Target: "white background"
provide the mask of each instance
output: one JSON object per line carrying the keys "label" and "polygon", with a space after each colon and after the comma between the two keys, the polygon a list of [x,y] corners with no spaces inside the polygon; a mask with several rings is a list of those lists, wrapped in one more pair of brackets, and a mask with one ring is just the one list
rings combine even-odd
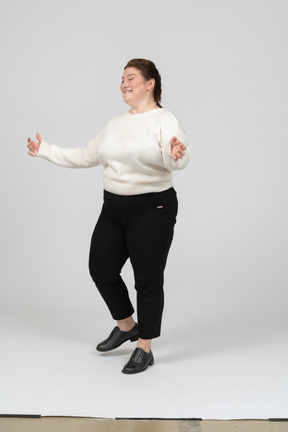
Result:
{"label": "white background", "polygon": [[[64,146],[86,145],[112,116],[130,108],[123,103],[119,88],[123,69],[128,60],[135,57],[149,58],[155,62],[162,76],[163,86],[162,105],[173,112],[184,124],[194,158],[184,171],[175,173],[175,183],[180,205],[177,225],[166,273],[166,305],[163,323],[163,337],[155,342],[155,349],[165,347],[168,359],[176,340],[189,347],[199,356],[237,349],[241,352],[279,342],[279,347],[287,346],[287,100],[288,93],[287,26],[288,2],[283,0],[177,0],[120,0],[62,0],[38,1],[2,0],[0,8],[1,58],[1,272],[1,293],[0,308],[3,336],[10,348],[8,335],[14,333],[15,341],[36,333],[40,339],[51,336],[51,341],[73,337],[94,346],[113,326],[106,308],[90,278],[87,265],[90,238],[102,204],[101,167],[85,170],[72,170],[56,167],[44,160],[29,157],[26,153],[27,137],[39,132],[47,142]],[[124,276],[134,298],[132,273],[129,264],[124,268]],[[283,402],[279,387],[271,395],[276,407]],[[179,411],[182,397],[180,393],[171,416],[189,415]],[[3,396],[2,411],[13,412],[13,403]],[[225,417],[225,411],[214,407],[214,416]],[[264,406],[260,416],[273,416]],[[246,415],[230,410],[229,417]],[[15,356],[20,363],[22,354],[20,349]],[[258,417],[252,403],[251,416]],[[278,376],[280,385],[287,377]],[[286,415],[276,409],[275,416]]]}

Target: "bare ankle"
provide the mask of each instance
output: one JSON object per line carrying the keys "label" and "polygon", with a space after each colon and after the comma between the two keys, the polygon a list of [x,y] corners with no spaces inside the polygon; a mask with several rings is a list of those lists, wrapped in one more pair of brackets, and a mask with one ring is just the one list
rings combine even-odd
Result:
{"label": "bare ankle", "polygon": [[151,349],[152,340],[151,339],[147,340],[149,339],[139,339],[137,344],[137,348],[141,348],[142,349],[146,352],[149,353]]}
{"label": "bare ankle", "polygon": [[122,320],[117,320],[117,324],[121,331],[129,331],[135,326],[135,322],[132,316],[131,316],[127,318]]}

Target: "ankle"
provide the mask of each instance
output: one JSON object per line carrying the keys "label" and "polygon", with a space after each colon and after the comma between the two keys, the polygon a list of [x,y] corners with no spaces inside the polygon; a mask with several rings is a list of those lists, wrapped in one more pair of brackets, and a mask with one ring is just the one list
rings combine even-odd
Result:
{"label": "ankle", "polygon": [[137,344],[137,348],[141,348],[142,349],[147,353],[149,353],[151,350],[151,346],[152,342],[151,338],[150,340],[144,339],[139,339]]}
{"label": "ankle", "polygon": [[136,324],[132,316],[125,319],[117,321],[117,324],[121,331],[130,331],[135,325]]}

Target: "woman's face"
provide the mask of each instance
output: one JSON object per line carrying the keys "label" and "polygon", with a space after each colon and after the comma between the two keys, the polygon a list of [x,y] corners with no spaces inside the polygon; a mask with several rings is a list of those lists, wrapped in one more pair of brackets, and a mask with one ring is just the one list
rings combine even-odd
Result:
{"label": "woman's face", "polygon": [[120,88],[124,101],[131,106],[136,106],[143,101],[148,98],[151,94],[153,95],[154,80],[146,81],[141,74],[140,70],[132,67],[128,67],[130,68],[125,69],[123,74],[122,81]]}

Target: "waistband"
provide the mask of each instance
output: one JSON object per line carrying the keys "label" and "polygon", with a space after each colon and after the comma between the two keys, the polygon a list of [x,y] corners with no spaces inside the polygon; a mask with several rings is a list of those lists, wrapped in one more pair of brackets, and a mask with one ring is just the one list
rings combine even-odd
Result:
{"label": "waistband", "polygon": [[142,194],[132,195],[120,195],[109,192],[104,189],[104,193],[103,194],[104,200],[106,199],[116,201],[134,201],[152,198],[153,197],[160,197],[164,195],[172,192],[176,193],[174,187],[170,187],[170,188],[160,192],[151,192]]}

